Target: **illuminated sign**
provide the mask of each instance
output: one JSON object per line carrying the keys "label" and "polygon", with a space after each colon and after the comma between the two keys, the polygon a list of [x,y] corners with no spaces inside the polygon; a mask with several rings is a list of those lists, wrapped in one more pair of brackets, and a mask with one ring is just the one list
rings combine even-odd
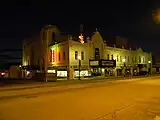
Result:
{"label": "illuminated sign", "polygon": [[101,66],[112,67],[114,67],[116,65],[115,60],[102,60],[101,62]]}
{"label": "illuminated sign", "polygon": [[[84,71],[80,71],[80,76],[88,76],[89,75],[87,70],[82,70]],[[79,71],[75,71],[74,75],[76,76],[74,77],[78,77],[79,75]]]}
{"label": "illuminated sign", "polygon": [[90,66],[99,66],[99,61],[90,61]]}

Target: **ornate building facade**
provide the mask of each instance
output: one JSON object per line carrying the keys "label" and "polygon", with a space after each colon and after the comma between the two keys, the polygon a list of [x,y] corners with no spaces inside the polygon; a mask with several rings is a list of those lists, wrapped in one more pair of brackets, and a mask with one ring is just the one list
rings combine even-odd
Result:
{"label": "ornate building facade", "polygon": [[114,75],[116,76],[123,75],[129,72],[132,75],[140,71],[151,71],[152,65],[152,54],[144,51],[140,48],[135,50],[129,49],[124,49],[123,46],[120,49],[115,46],[112,47],[107,45],[107,42],[105,42],[98,31],[94,32],[92,36],[85,39],[84,43],[80,42],[79,38],[75,39],[70,35],[62,35],[57,27],[52,25],[48,25],[41,29],[40,35],[31,39],[29,43],[28,40],[24,41],[23,48],[23,66],[29,66],[36,69],[41,71],[43,70],[49,73],[55,72],[58,77],[67,77],[70,79],[80,76],[103,75]]}

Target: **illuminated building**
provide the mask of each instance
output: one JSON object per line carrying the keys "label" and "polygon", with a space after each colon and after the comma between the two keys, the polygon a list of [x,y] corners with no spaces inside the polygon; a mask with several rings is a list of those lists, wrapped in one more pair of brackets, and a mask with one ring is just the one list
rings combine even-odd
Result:
{"label": "illuminated building", "polygon": [[41,70],[45,70],[49,72],[53,72],[57,71],[57,76],[62,77],[68,77],[70,79],[77,77],[79,73],[78,68],[78,59],[80,56],[81,62],[81,76],[100,75],[122,75],[125,71],[130,71],[132,75],[134,71],[149,71],[152,67],[152,53],[144,52],[140,47],[136,50],[129,49],[129,50],[123,48],[123,47],[119,48],[108,46],[106,42],[105,43],[97,29],[91,37],[81,36],[81,35],[75,39],[70,35],[62,35],[57,27],[51,25],[47,25],[40,31],[40,36],[36,38],[31,40],[33,42],[24,42],[23,49],[23,66],[37,66],[37,69]]}

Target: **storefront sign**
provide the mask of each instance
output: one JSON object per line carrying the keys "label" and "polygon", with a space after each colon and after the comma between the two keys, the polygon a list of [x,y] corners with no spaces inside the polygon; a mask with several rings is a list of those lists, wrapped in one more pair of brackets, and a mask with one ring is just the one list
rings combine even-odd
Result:
{"label": "storefront sign", "polygon": [[99,66],[99,61],[90,61],[90,66]]}
{"label": "storefront sign", "polygon": [[101,62],[101,66],[112,67],[116,66],[116,64],[115,60],[102,60]]}
{"label": "storefront sign", "polygon": [[[89,74],[88,75],[88,70],[83,70],[81,71],[80,72],[80,76],[88,76]],[[74,77],[78,77],[79,75],[79,71],[75,71],[74,75],[76,76]]]}

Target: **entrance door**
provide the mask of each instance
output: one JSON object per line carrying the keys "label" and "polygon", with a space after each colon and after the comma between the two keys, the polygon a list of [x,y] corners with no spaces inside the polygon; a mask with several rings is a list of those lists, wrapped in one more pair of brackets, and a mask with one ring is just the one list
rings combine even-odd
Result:
{"label": "entrance door", "polygon": [[95,76],[101,76],[101,68],[93,68],[92,75]]}

